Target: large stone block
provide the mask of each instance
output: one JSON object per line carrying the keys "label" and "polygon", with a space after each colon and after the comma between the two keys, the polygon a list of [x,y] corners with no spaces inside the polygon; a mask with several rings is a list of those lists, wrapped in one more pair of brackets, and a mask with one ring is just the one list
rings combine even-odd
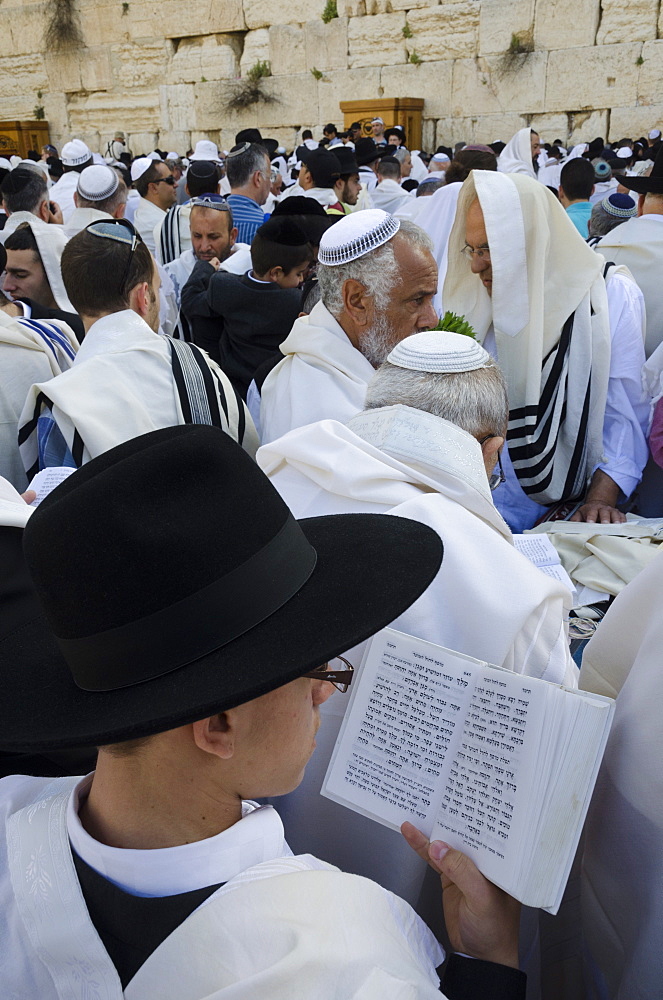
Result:
{"label": "large stone block", "polygon": [[402,30],[405,24],[405,13],[393,13],[351,18],[348,23],[348,65],[350,69],[361,67],[392,65],[406,62],[406,50]]}
{"label": "large stone block", "polygon": [[43,103],[46,119],[49,123],[49,129],[52,143],[53,142],[59,150],[62,145],[69,137],[67,107],[67,100],[64,94],[60,93],[48,93],[44,92]]}
{"label": "large stone block", "polygon": [[599,136],[607,139],[609,116],[610,112],[606,109],[587,112],[577,112],[568,116],[569,124],[568,143],[572,146],[582,142],[588,142]]}
{"label": "large stone block", "polygon": [[380,82],[380,69],[376,67],[363,70],[350,70],[335,72],[331,72],[318,82],[318,103],[319,115],[313,114],[314,107],[308,117],[309,124],[330,122],[343,123],[343,118],[339,106],[340,101],[369,99],[374,98],[379,94]]}
{"label": "large stone block", "polygon": [[272,74],[276,76],[280,75],[304,73],[307,68],[305,33],[304,28],[293,24],[286,25],[274,25],[269,28],[269,60]]}
{"label": "large stone block", "polygon": [[187,0],[183,4],[182,0],[145,0],[153,9],[151,16],[156,37],[163,34],[171,38],[199,35],[203,32],[211,34],[246,30],[247,26],[244,17],[242,0]]}
{"label": "large stone block", "polygon": [[393,11],[405,10],[408,11],[415,9],[438,6],[441,0],[390,0],[390,6]]}
{"label": "large stone block", "polygon": [[[11,98],[14,94],[32,95],[33,101],[33,106],[41,102],[37,98],[37,92],[42,91],[44,100],[51,89],[43,58],[38,55],[5,55],[0,64],[0,98]],[[31,112],[29,118],[34,117]],[[16,114],[9,117],[15,118]]]}
{"label": "large stone block", "polygon": [[46,54],[44,59],[48,80],[49,90],[58,91],[65,93],[74,93],[82,90],[81,69],[81,60],[78,52],[56,54]]}
{"label": "large stone block", "polygon": [[[637,92],[637,102],[642,105],[658,103],[662,96],[661,85],[661,61],[663,57],[663,39],[647,42],[642,46],[641,54],[643,62],[639,68]],[[630,131],[623,134],[629,135]]]}
{"label": "large stone block", "polygon": [[125,35],[135,35],[136,30],[143,19],[142,3],[132,0],[125,12],[122,3],[99,3],[94,0],[80,0],[77,5],[84,38],[87,46],[108,45],[125,40]]}
{"label": "large stone block", "polygon": [[659,0],[628,0],[628,4],[620,0],[601,0],[601,19],[596,38],[596,44],[613,44],[656,39]]}
{"label": "large stone block", "polygon": [[160,129],[167,130],[189,132],[195,126],[194,93],[194,84],[178,84],[176,85],[165,85],[160,88]]}
{"label": "large stone block", "polygon": [[452,113],[460,117],[471,115],[499,114],[504,112],[535,113],[545,111],[546,70],[548,53],[534,52],[514,57],[516,62],[503,56],[494,56],[454,61]]}
{"label": "large stone block", "polygon": [[134,156],[138,156],[153,151],[158,144],[159,137],[157,132],[148,131],[142,132],[136,131],[127,134],[127,141],[129,148]]}
{"label": "large stone block", "polygon": [[416,52],[420,58],[431,61],[472,56],[477,53],[480,5],[472,0],[445,0],[441,6],[411,11],[408,15],[408,23],[413,35],[407,42],[409,53]]}
{"label": "large stone block", "polygon": [[244,14],[248,28],[258,28],[283,23],[304,23],[321,17],[326,4],[326,0],[290,0],[284,3],[276,4],[271,0],[244,0]]}
{"label": "large stone block", "polygon": [[458,142],[487,144],[498,140],[507,141],[521,128],[527,125],[526,117],[513,113],[507,113],[499,115],[483,115],[465,118],[448,117],[438,120],[436,134],[436,144],[453,145]]}
{"label": "large stone block", "polygon": [[609,134],[608,138],[612,141],[617,141],[625,136],[647,135],[648,131],[655,127],[663,128],[663,102],[651,105],[634,107],[613,107],[610,113]]}
{"label": "large stone block", "polygon": [[244,78],[256,63],[265,61],[269,62],[270,57],[269,36],[269,30],[266,28],[261,28],[247,33],[244,40],[244,47],[240,61],[240,72]]}
{"label": "large stone block", "polygon": [[418,65],[406,64],[381,69],[381,85],[385,94],[391,97],[424,97],[425,102],[423,112],[424,117],[435,119],[449,113],[452,101],[452,69],[454,65],[452,59],[438,62],[429,62]]}
{"label": "large stone block", "polygon": [[3,32],[3,62],[9,55],[18,55],[45,51],[44,35],[47,23],[43,6],[27,5],[2,6]]}
{"label": "large stone block", "polygon": [[172,44],[162,38],[145,41],[141,43],[125,42],[111,46],[110,54],[112,73],[119,91],[135,88],[147,88],[156,93],[159,86],[164,83],[165,68],[172,51]]}
{"label": "large stone block", "polygon": [[166,82],[170,84],[193,83],[201,82],[203,77],[209,80],[239,77],[239,60],[243,46],[236,35],[212,35],[181,39],[177,44],[166,70]]}
{"label": "large stone block", "polygon": [[542,143],[551,143],[558,139],[562,139],[562,144],[566,146],[569,136],[569,125],[571,116],[561,112],[537,114],[532,117],[530,124],[532,129],[539,133]]}
{"label": "large stone block", "polygon": [[536,0],[534,39],[536,48],[552,50],[561,48],[582,47],[594,44],[600,16],[601,0]]}
{"label": "large stone block", "polygon": [[639,43],[549,52],[545,104],[548,111],[572,111],[635,104],[637,92],[638,68],[636,63],[641,47]]}
{"label": "large stone block", "polygon": [[326,24],[320,20],[308,21],[305,26],[306,66],[309,70],[315,68],[324,72],[330,70],[343,70],[347,69],[348,49],[348,20],[344,17],[338,17]]}
{"label": "large stone block", "polygon": [[195,85],[195,123],[197,129],[205,131],[223,129],[233,135],[241,129],[263,125],[271,131],[275,127],[284,126],[299,127],[318,120],[317,91],[309,73],[296,76],[270,77],[263,80],[261,84],[262,91],[271,102],[262,100],[241,109],[231,109],[228,104],[236,95],[242,82],[222,81]]}
{"label": "large stone block", "polygon": [[135,132],[156,134],[155,126],[160,121],[159,89],[151,90],[141,89],[133,92],[104,92],[73,94],[69,97],[68,110],[69,124],[72,134],[98,130],[104,134],[120,128],[129,133]]}
{"label": "large stone block", "polygon": [[183,157],[191,146],[191,133],[186,131],[160,130],[158,138],[158,142],[159,148],[168,152],[172,151],[176,152]]}
{"label": "large stone block", "polygon": [[507,53],[514,35],[522,42],[532,39],[534,22],[534,0],[482,0],[480,14],[479,41],[479,52],[483,55],[494,53]]}
{"label": "large stone block", "polygon": [[291,126],[297,129],[304,127],[311,121],[318,122],[318,109],[317,90],[310,72],[298,75],[271,77],[263,82],[263,91],[273,98],[273,102],[265,104],[260,108],[260,119],[268,129]]}
{"label": "large stone block", "polygon": [[82,88],[87,91],[110,90],[113,84],[111,68],[110,53],[106,47],[99,47],[94,49],[87,49],[84,56],[81,60],[81,76]]}

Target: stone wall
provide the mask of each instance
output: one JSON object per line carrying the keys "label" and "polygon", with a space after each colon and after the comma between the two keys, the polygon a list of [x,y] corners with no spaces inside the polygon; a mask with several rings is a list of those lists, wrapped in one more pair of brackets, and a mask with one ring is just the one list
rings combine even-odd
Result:
{"label": "stone wall", "polygon": [[[4,0],[5,46],[0,68],[0,119],[33,119],[35,106],[42,105],[56,144],[78,135],[95,150],[103,150],[115,129],[124,129],[135,154],[157,146],[182,152],[200,138],[209,137],[229,149],[239,128],[256,125],[291,148],[300,127],[312,127],[318,136],[327,120],[343,124],[338,101],[385,97],[424,97],[424,147],[441,142],[506,140],[521,126],[533,124],[545,139],[586,140],[600,134],[613,139],[641,133],[663,122],[663,17],[660,0],[446,0],[337,0],[338,16],[324,23],[325,0],[77,0],[77,10],[85,46],[66,52],[44,52],[42,37],[53,0]],[[272,75],[260,82],[268,99],[238,111],[227,106],[246,83],[248,71],[259,61],[268,61]]]}

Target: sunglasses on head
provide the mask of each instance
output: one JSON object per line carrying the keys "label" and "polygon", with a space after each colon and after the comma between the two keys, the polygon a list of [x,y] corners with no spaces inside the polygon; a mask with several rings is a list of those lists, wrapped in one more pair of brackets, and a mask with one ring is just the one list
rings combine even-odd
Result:
{"label": "sunglasses on head", "polygon": [[106,239],[128,246],[130,250],[129,255],[120,286],[120,293],[123,293],[127,281],[134,253],[138,244],[143,242],[142,238],[131,223],[125,219],[110,219],[94,222],[86,227],[86,231],[99,238]]}

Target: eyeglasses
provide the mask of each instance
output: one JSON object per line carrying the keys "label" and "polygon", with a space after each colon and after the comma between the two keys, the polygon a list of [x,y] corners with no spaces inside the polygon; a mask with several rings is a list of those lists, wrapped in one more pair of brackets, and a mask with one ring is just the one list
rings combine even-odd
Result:
{"label": "eyeglasses", "polygon": [[170,176],[159,178],[151,183],[166,183],[171,186],[174,186],[176,183],[175,179],[172,174]]}
{"label": "eyeglasses", "polygon": [[345,665],[346,669],[336,669],[328,663],[317,669],[302,676],[313,679],[327,681],[333,684],[335,688],[342,693],[346,693],[352,681],[354,673],[354,668],[351,663],[341,656],[334,658],[341,661]]}
{"label": "eyeglasses", "polygon": [[[497,461],[499,472],[497,473],[492,473],[488,478],[489,487],[492,492],[499,486],[506,481],[506,477],[503,468],[501,457],[501,452],[498,452],[497,457]],[[492,438],[499,436],[493,434],[492,435],[488,435],[477,442],[481,445]]]}
{"label": "eyeglasses", "polygon": [[481,260],[490,261],[490,249],[487,245],[475,249],[467,245],[459,251],[470,261],[476,255]]}
{"label": "eyeglasses", "polygon": [[128,219],[110,219],[102,220],[92,223],[86,227],[86,231],[98,237],[108,239],[129,246],[130,252],[119,288],[120,294],[123,293],[129,274],[134,253],[138,245],[143,242],[142,238]]}

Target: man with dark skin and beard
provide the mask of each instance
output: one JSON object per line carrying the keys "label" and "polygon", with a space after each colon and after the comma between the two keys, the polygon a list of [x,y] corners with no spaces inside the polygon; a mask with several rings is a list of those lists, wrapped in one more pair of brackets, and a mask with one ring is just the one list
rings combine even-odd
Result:
{"label": "man with dark skin and beard", "polygon": [[298,319],[280,349],[285,358],[268,375],[262,387],[261,422],[263,444],[276,439],[293,428],[327,418],[344,421],[363,408],[367,383],[395,344],[409,335],[434,327],[438,318],[432,304],[437,288],[437,270],[429,237],[415,224],[398,220],[382,210],[368,210],[343,218],[322,236],[319,253],[318,276],[322,297],[309,316]]}

